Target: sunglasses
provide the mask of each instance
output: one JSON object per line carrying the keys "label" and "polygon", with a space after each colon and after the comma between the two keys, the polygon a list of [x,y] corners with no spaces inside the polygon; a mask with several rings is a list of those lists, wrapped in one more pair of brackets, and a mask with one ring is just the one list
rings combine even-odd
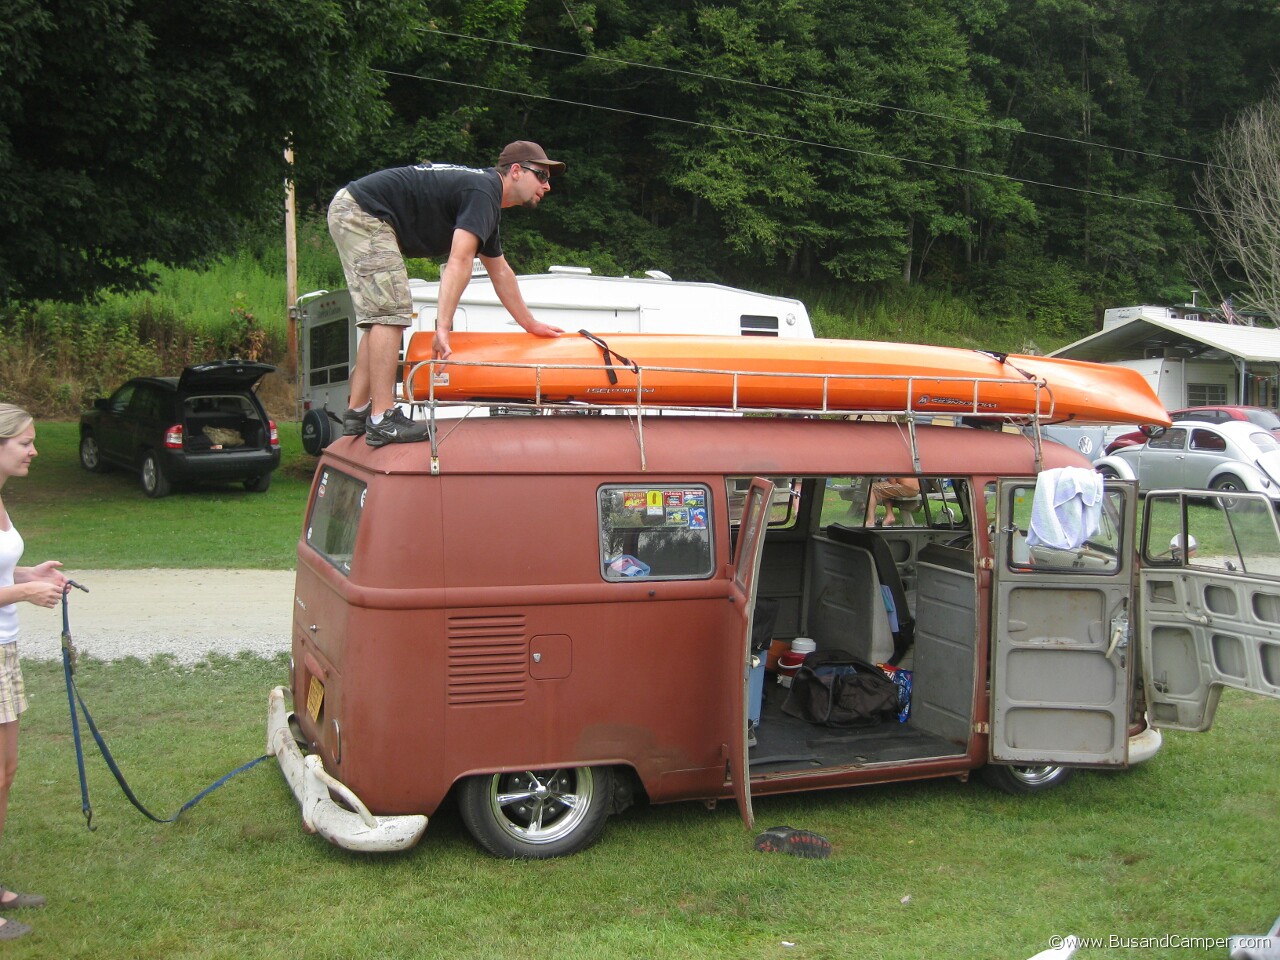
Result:
{"label": "sunglasses", "polygon": [[523,169],[531,173],[537,178],[539,182],[544,184],[548,183],[551,177],[550,173],[539,168],[533,167],[520,162],[519,166]]}

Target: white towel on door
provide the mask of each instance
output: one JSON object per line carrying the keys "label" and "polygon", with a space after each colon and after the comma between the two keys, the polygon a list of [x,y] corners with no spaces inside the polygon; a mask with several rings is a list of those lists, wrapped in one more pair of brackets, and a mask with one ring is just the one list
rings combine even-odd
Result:
{"label": "white towel on door", "polygon": [[1040,545],[1056,549],[1076,549],[1098,531],[1104,490],[1103,479],[1095,470],[1077,467],[1065,467],[1043,471],[1038,476],[1032,506],[1031,520],[1027,538],[1028,547]]}

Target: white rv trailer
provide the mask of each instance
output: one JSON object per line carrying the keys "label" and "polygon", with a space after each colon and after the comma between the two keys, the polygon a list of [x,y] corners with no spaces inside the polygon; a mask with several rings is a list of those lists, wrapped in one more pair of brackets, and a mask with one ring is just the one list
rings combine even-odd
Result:
{"label": "white rv trailer", "polygon": [[[794,299],[762,294],[711,283],[676,281],[658,270],[648,271],[644,278],[597,276],[589,268],[552,266],[547,273],[517,277],[523,297],[537,319],[568,331],[669,333],[796,338],[813,338],[812,324],[804,304]],[[349,377],[362,331],[356,329],[350,295],[346,290],[313,292],[300,297],[296,305],[299,336],[298,391],[304,448],[316,455],[338,434],[337,423],[348,402]],[[519,327],[499,301],[489,277],[477,260],[472,277],[454,314],[454,331],[519,331]],[[413,297],[412,332],[434,330],[439,283],[414,279],[409,281]]]}

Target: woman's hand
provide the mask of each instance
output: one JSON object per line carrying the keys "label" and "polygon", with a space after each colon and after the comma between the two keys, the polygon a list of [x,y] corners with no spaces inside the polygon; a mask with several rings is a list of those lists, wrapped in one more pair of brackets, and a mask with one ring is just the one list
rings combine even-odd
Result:
{"label": "woman's hand", "polygon": [[28,594],[25,599],[29,602],[42,607],[51,608],[57,605],[68,588],[66,584],[59,585],[47,580],[32,580],[22,586]]}

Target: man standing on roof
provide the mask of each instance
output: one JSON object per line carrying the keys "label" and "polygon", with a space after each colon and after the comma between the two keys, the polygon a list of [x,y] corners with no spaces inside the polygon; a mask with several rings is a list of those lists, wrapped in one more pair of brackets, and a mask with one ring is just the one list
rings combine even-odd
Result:
{"label": "man standing on roof", "polygon": [[514,273],[503,255],[499,234],[501,210],[513,206],[535,207],[550,188],[550,177],[565,170],[565,163],[548,159],[539,144],[519,140],[504,147],[495,170],[429,163],[383,170],[353,181],[337,192],[328,210],[328,227],[339,252],[358,323],[365,333],[357,352],[348,409],[343,413],[343,436],[364,434],[369,446],[424,440],[428,434],[428,423],[412,421],[393,404],[396,375],[404,328],[411,324],[412,303],[404,257],[448,257],[440,279],[433,358],[446,360],[450,354],[449,335],[460,298],[471,277],[473,259],[479,257],[503,306],[526,331],[541,337],[558,337],[564,330],[536,320],[523,300]]}

